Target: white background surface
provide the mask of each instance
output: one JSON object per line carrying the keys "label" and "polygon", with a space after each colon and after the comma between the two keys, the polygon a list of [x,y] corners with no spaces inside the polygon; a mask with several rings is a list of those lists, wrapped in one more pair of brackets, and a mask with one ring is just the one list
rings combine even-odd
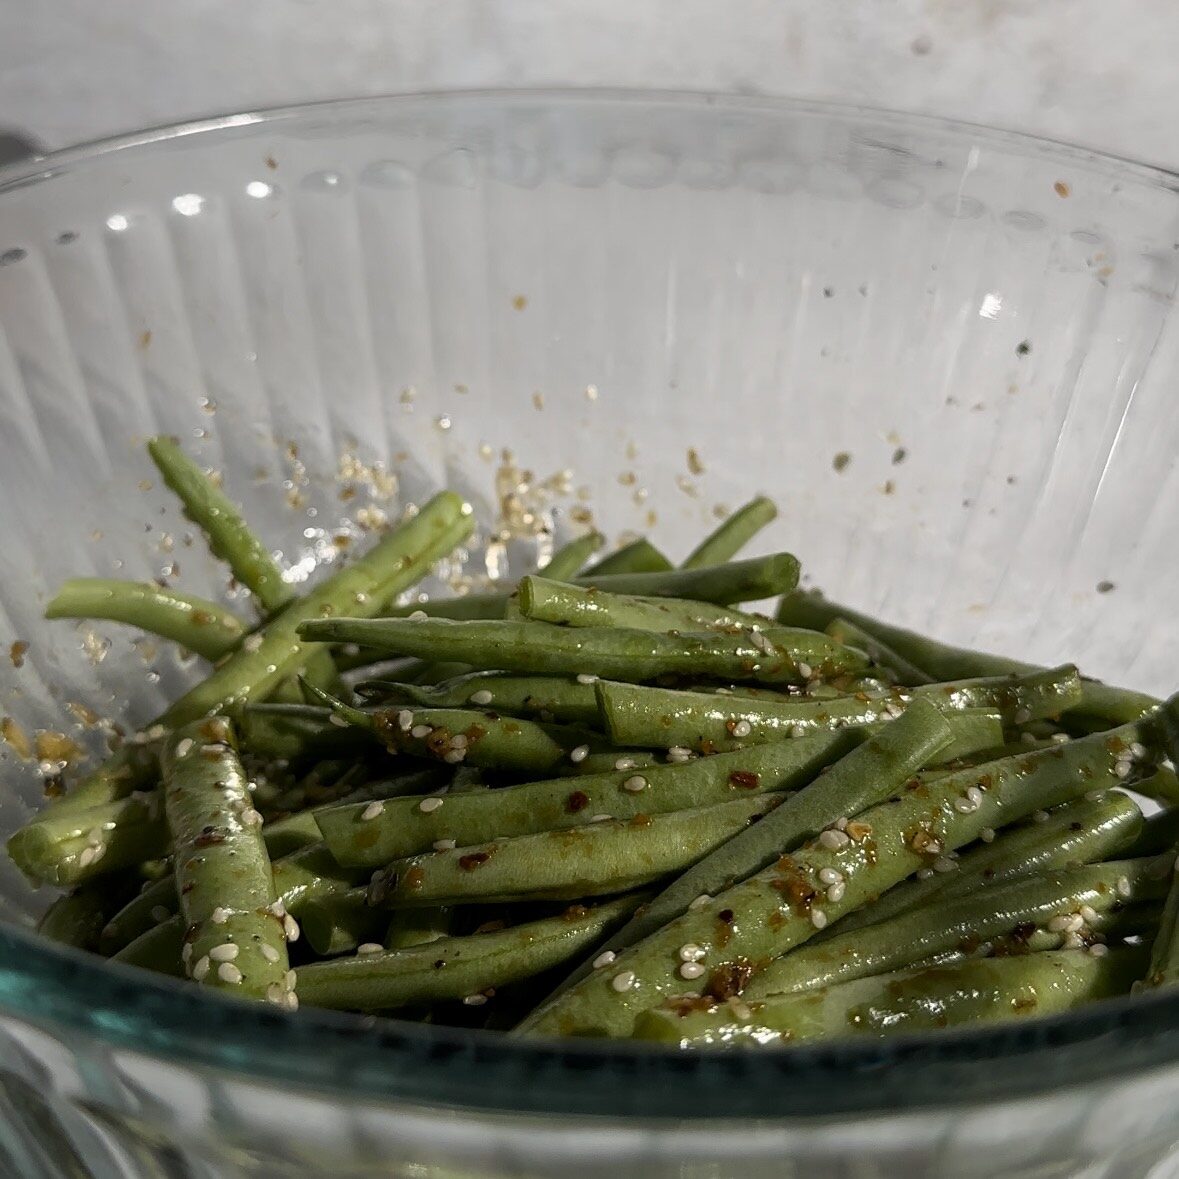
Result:
{"label": "white background surface", "polygon": [[952,116],[1046,134],[1173,166],[1179,164],[1174,115],[1179,103],[1179,5],[1173,0],[730,0],[106,0],[0,0],[0,123],[32,132],[49,147],[194,116],[303,100],[432,88],[561,84],[686,88],[831,98]]}

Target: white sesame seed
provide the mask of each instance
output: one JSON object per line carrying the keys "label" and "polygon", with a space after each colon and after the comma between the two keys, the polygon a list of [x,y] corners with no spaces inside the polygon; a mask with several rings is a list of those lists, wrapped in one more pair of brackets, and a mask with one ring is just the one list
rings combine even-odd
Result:
{"label": "white sesame seed", "polygon": [[1066,949],[1078,949],[1083,948],[1084,944],[1083,939],[1079,933],[1074,931],[1071,931],[1064,934],[1061,944],[1061,948]]}
{"label": "white sesame seed", "polygon": [[407,709],[401,709],[397,715],[397,722],[399,729],[403,732],[409,732],[413,726],[413,712]]}
{"label": "white sesame seed", "polygon": [[795,724],[791,729],[791,733],[790,734],[792,738],[801,738],[807,736],[808,730],[806,726],[802,724]]}
{"label": "white sesame seed", "polygon": [[589,823],[598,823],[612,821],[613,816],[606,814],[596,814],[589,819]]}
{"label": "white sesame seed", "polygon": [[443,806],[444,799],[436,796],[431,796],[423,799],[418,805],[418,810],[423,813],[431,813],[436,811]]}
{"label": "white sesame seed", "polygon": [[292,969],[288,969],[284,976],[283,982],[287,989],[292,990],[296,987],[297,981],[297,976],[296,971]]}
{"label": "white sesame seed", "polygon": [[172,915],[171,911],[165,906],[161,905],[156,905],[151,910],[150,915],[153,921],[158,924],[168,920]]}
{"label": "white sesame seed", "polygon": [[186,966],[190,963],[193,952],[193,945],[189,942],[184,942],[181,951],[181,957],[182,961]]}
{"label": "white sesame seed", "polygon": [[988,827],[981,830],[980,833],[980,839],[985,843],[992,843],[996,837],[996,833],[994,829]]}
{"label": "white sesame seed", "polygon": [[712,900],[711,894],[701,894],[694,899],[688,906],[689,910],[695,910],[705,906]]}
{"label": "white sesame seed", "polygon": [[263,816],[255,807],[245,807],[241,813],[241,821],[243,825],[249,828],[257,828],[263,825]]}
{"label": "white sesame seed", "polygon": [[242,642],[243,649],[251,653],[255,653],[261,648],[263,641],[263,636],[259,633],[255,633],[247,636]]}
{"label": "white sesame seed", "polygon": [[972,813],[978,809],[978,805],[967,798],[963,797],[954,800],[954,808],[958,813],[967,814]]}
{"label": "white sesame seed", "polygon": [[80,868],[87,868],[97,857],[97,849],[92,846],[87,846],[79,853],[78,862]]}
{"label": "white sesame seed", "polygon": [[932,878],[935,874],[932,868],[924,867],[916,871],[915,875],[918,880],[924,881]]}
{"label": "white sesame seed", "polygon": [[429,617],[425,611],[420,609],[414,611],[408,615],[408,620],[414,622],[426,621]]}
{"label": "white sesame seed", "polygon": [[621,993],[627,991],[633,987],[636,980],[636,976],[634,971],[627,970],[619,973],[611,980],[611,986],[617,992]]}
{"label": "white sesame seed", "polygon": [[220,925],[225,924],[228,920],[230,913],[226,908],[217,905],[210,913],[210,921],[214,924]]}
{"label": "white sesame seed", "polygon": [[602,969],[612,964],[615,960],[617,955],[614,951],[607,950],[604,951],[594,959],[592,965],[593,969]]}
{"label": "white sesame seed", "polygon": [[332,712],[328,718],[329,722],[336,727],[342,728],[346,728],[350,727],[350,722],[336,712]]}
{"label": "white sesame seed", "polygon": [[1105,791],[1100,789],[1097,789],[1086,792],[1084,796],[1085,800],[1093,802],[1099,801],[1105,796]]}
{"label": "white sesame seed", "polygon": [[462,749],[451,749],[444,755],[442,760],[448,764],[458,764],[465,760],[466,752]]}
{"label": "white sesame seed", "polygon": [[286,913],[285,906],[281,898],[278,899],[269,906],[269,910],[275,917],[282,918]]}
{"label": "white sesame seed", "polygon": [[1070,915],[1056,915],[1049,919],[1046,924],[1046,928],[1049,932],[1060,933],[1067,931],[1069,928],[1069,919]]}
{"label": "white sesame seed", "polygon": [[897,719],[902,715],[904,710],[900,705],[893,701],[889,701],[884,707],[884,713],[891,719]]}
{"label": "white sesame seed", "polygon": [[209,972],[211,965],[208,955],[201,957],[195,964],[192,969],[192,978],[196,981],[200,982],[206,977]]}
{"label": "white sesame seed", "polygon": [[429,737],[432,731],[431,726],[424,724],[419,724],[412,727],[410,733],[413,738],[418,739],[424,739]]}
{"label": "white sesame seed", "polygon": [[1131,768],[1131,763],[1124,761],[1117,761],[1114,766],[1114,774],[1119,779],[1124,779],[1129,775]]}
{"label": "white sesame seed", "polygon": [[440,839],[433,842],[432,847],[434,851],[446,851],[453,850],[457,845],[457,841],[452,838],[450,839]]}
{"label": "white sesame seed", "polygon": [[586,743],[577,746],[570,751],[569,756],[571,762],[578,764],[585,760],[589,753],[589,747]]}
{"label": "white sesame seed", "polygon": [[298,940],[300,935],[300,928],[296,921],[287,913],[283,918],[283,924],[284,934],[287,941],[292,943]]}
{"label": "white sesame seed", "polygon": [[714,690],[714,694],[727,695],[733,695],[734,693],[732,688],[726,687],[718,687]]}
{"label": "white sesame seed", "polygon": [[833,825],[834,828],[840,831],[845,831],[848,825],[848,819],[845,817],[841,817],[836,819]]}
{"label": "white sesame seed", "polygon": [[285,1006],[287,991],[278,983],[272,983],[267,986],[266,995],[267,1001],[278,1006]]}
{"label": "white sesame seed", "polygon": [[1071,739],[1067,733],[1055,733],[1050,737],[1050,741],[1056,744],[1067,744]]}
{"label": "white sesame seed", "polygon": [[576,677],[576,683],[583,685],[590,685],[596,683],[600,677],[594,674],[586,673],[579,673]]}
{"label": "white sesame seed", "polygon": [[1013,716],[1013,720],[1016,725],[1022,725],[1028,723],[1031,719],[1031,714],[1029,710],[1025,708],[1017,709]]}
{"label": "white sesame seed", "polygon": [[613,767],[617,771],[623,771],[635,768],[635,762],[633,758],[625,757],[621,757],[616,760]]}
{"label": "white sesame seed", "polygon": [[695,756],[689,748],[681,746],[672,746],[667,751],[667,757],[668,761],[679,762],[690,760]]}
{"label": "white sesame seed", "polygon": [[260,947],[260,951],[263,957],[268,961],[272,963],[278,962],[280,958],[280,953],[275,947],[264,942]]}
{"label": "white sesame seed", "polygon": [[491,704],[494,698],[493,693],[487,689],[481,689],[471,694],[470,702],[478,706],[485,706]]}
{"label": "white sesame seed", "polygon": [[834,851],[842,849],[850,842],[849,837],[843,832],[836,829],[830,828],[821,832],[818,838],[820,845],[828,850]]}
{"label": "white sesame seed", "polygon": [[1094,957],[1102,957],[1109,953],[1109,949],[1107,945],[1099,943],[1094,943],[1088,947],[1088,953]]}
{"label": "white sesame seed", "polygon": [[175,752],[176,757],[183,758],[190,752],[194,744],[193,738],[184,738],[177,744]]}
{"label": "white sesame seed", "polygon": [[813,675],[813,670],[811,666],[804,662],[798,662],[796,666],[800,676],[805,679],[810,679]]}
{"label": "white sesame seed", "polygon": [[728,999],[728,1005],[735,1018],[741,1022],[747,1022],[752,1019],[753,1013],[749,1005],[735,998]]}
{"label": "white sesame seed", "polygon": [[357,954],[362,955],[374,954],[383,952],[384,948],[381,943],[369,942],[364,942],[357,946]]}
{"label": "white sesame seed", "polygon": [[288,1010],[293,1011],[297,1010],[299,1006],[299,1001],[296,994],[293,990],[286,993],[285,1004]]}
{"label": "white sesame seed", "polygon": [[228,984],[234,985],[242,983],[243,975],[241,971],[233,962],[227,961],[222,961],[217,968],[217,975],[220,980]]}
{"label": "white sesame seed", "polygon": [[167,731],[164,725],[160,724],[154,724],[146,730],[145,737],[150,741],[156,741],[160,740],[165,736]]}
{"label": "white sesame seed", "polygon": [[465,734],[459,733],[451,737],[449,746],[453,749],[465,749],[468,744],[468,739]]}
{"label": "white sesame seed", "polygon": [[826,897],[828,901],[834,904],[840,902],[843,898],[846,892],[846,884],[842,882],[838,882],[829,886],[826,891]]}
{"label": "white sesame seed", "polygon": [[236,960],[240,952],[240,947],[232,942],[226,942],[213,947],[209,951],[209,956],[212,961],[221,962]]}
{"label": "white sesame seed", "polygon": [[385,808],[383,801],[378,800],[369,803],[361,813],[360,819],[367,822],[375,819],[382,814]]}
{"label": "white sesame seed", "polygon": [[640,775],[635,775],[626,779],[622,784],[623,789],[632,793],[637,793],[641,792],[647,788],[648,782],[646,778]]}
{"label": "white sesame seed", "polygon": [[826,927],[828,920],[826,913],[821,909],[812,907],[810,914],[810,922],[814,928],[820,930]]}
{"label": "white sesame seed", "polygon": [[1049,813],[1045,810],[1038,810],[1031,815],[1034,822],[1040,823],[1048,821],[1050,817]]}
{"label": "white sesame seed", "polygon": [[1087,904],[1083,904],[1078,909],[1078,913],[1084,922],[1088,924],[1096,924],[1100,922],[1100,916],[1094,908]]}
{"label": "white sesame seed", "polygon": [[698,962],[691,961],[682,963],[678,970],[679,975],[686,980],[693,980],[702,976],[705,972],[705,967]]}
{"label": "white sesame seed", "polygon": [[981,788],[976,785],[969,786],[965,793],[968,799],[977,805],[981,805],[984,799],[984,794]]}
{"label": "white sesame seed", "polygon": [[742,738],[749,736],[752,732],[752,726],[748,720],[738,720],[733,726],[732,731],[733,737]]}
{"label": "white sesame seed", "polygon": [[698,961],[706,956],[706,952],[704,948],[694,943],[686,943],[678,949],[678,956],[681,961],[686,962],[691,962]]}
{"label": "white sesame seed", "polygon": [[467,1006],[474,1007],[485,1005],[487,1002],[487,997],[479,993],[474,993],[464,997],[462,1003]]}
{"label": "white sesame seed", "polygon": [[940,873],[948,873],[956,870],[958,866],[955,860],[947,856],[938,856],[933,862],[932,866],[935,872]]}
{"label": "white sesame seed", "polygon": [[835,869],[829,867],[825,867],[820,869],[817,875],[820,882],[825,885],[830,885],[839,883],[844,879],[842,873]]}

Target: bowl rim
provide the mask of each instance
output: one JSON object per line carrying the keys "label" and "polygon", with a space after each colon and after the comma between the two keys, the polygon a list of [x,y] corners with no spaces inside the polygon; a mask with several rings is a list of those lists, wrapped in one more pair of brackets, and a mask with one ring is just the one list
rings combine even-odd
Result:
{"label": "bowl rim", "polygon": [[[1076,1012],[1032,1021],[867,1042],[851,1040],[757,1052],[695,1051],[611,1041],[516,1040],[497,1033],[384,1021],[308,1009],[298,1015],[248,1004],[50,943],[28,929],[5,923],[0,926],[0,1012],[72,1041],[75,1036],[96,1044],[329,1096],[494,1114],[552,1114],[694,1123],[772,1118],[779,1124],[1013,1100],[1036,1093],[1126,1078],[1179,1062],[1179,991],[1099,1002]],[[1179,172],[1049,138],[961,121],[846,103],[659,90],[541,88],[452,90],[329,100],[192,120],[94,140],[0,168],[0,193],[51,179],[66,169],[178,139],[314,117],[425,104],[587,103],[719,108],[765,115],[875,122],[1108,169],[1179,192]]]}

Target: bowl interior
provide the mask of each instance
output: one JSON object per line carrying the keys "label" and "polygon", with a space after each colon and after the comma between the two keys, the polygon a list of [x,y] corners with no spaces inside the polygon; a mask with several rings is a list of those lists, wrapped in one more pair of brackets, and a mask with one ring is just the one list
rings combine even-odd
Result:
{"label": "bowl interior", "polygon": [[[104,735],[94,716],[139,725],[200,672],[197,665],[114,627],[42,622],[45,598],[69,574],[162,579],[197,594],[236,598],[145,460],[145,436],[177,433],[210,465],[297,576],[310,576],[380,522],[444,485],[463,491],[484,523],[470,568],[501,576],[594,522],[615,537],[645,532],[678,557],[728,509],[757,491],[776,497],[782,514],[761,543],[797,552],[811,584],[897,621],[1046,663],[1077,659],[1087,672],[1158,692],[1171,689],[1179,567],[1173,559],[1171,515],[1179,418],[1170,411],[1179,362],[1175,312],[1179,198],[1161,173],[1017,137],[859,111],[705,99],[519,95],[371,101],[235,119],[55,158],[0,183],[0,475],[6,540],[0,552],[0,638],[29,645],[1,660],[0,828],[8,833],[38,804],[42,780],[19,735],[58,730],[92,751]],[[7,916],[25,923],[47,902],[4,863],[0,891]]]}

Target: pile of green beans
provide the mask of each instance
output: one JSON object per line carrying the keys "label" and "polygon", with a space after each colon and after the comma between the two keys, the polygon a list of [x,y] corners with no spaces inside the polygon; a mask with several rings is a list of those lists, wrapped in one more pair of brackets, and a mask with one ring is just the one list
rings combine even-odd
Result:
{"label": "pile of green beans", "polygon": [[301,1005],[513,1030],[513,1036],[609,1036],[696,1046],[754,1047],[1024,1018],[1179,981],[1179,697],[1166,702],[1084,678],[1072,663],[1049,669],[947,645],[798,589],[799,562],[786,551],[741,560],[739,551],[777,517],[774,503],[759,495],[701,540],[677,567],[645,537],[603,555],[605,537],[591,530],[555,548],[542,568],[485,592],[406,603],[407,592],[474,532],[471,508],[447,491],[409,512],[366,553],[302,591],[225,492],[170,438],[148,445],[158,472],[252,603],[254,614],[167,587],[93,578],[68,580],[46,609],[48,618],[107,620],[167,639],[213,665],[204,679],[8,839],[9,856],[31,880],[64,890],[41,918],[41,934],[64,945],[291,1012]]}

